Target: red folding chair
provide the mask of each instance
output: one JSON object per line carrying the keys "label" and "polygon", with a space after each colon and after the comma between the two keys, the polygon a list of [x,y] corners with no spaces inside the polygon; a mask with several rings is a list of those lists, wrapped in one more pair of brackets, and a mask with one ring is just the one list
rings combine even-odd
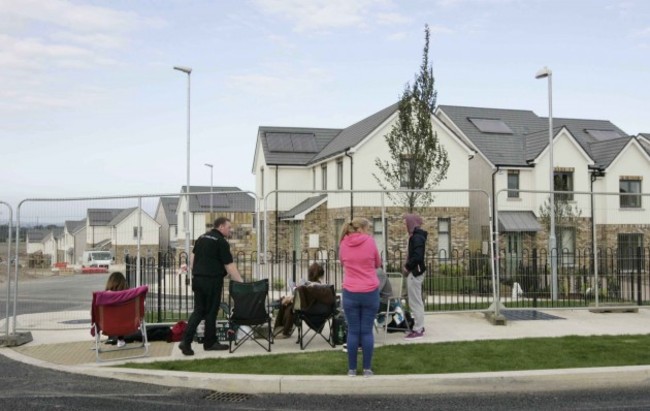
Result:
{"label": "red folding chair", "polygon": [[[95,338],[95,348],[97,361],[138,358],[147,356],[149,349],[144,318],[145,312],[145,301],[148,290],[148,285],[121,291],[99,291],[93,292],[93,297],[91,315],[91,333]],[[126,336],[139,330],[142,335],[142,343],[134,346],[130,344],[122,348],[102,349],[100,342],[101,334],[108,336]],[[135,355],[121,356],[111,355],[105,359],[101,359],[101,354],[119,352],[129,353],[129,350],[142,349],[142,353]]]}

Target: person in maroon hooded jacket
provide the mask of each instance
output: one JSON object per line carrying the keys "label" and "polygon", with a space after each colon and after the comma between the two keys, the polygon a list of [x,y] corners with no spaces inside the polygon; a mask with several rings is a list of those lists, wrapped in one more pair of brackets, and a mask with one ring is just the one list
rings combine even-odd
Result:
{"label": "person in maroon hooded jacket", "polygon": [[408,341],[417,340],[422,338],[424,334],[424,306],[422,296],[422,285],[426,269],[425,262],[425,247],[428,234],[425,230],[421,229],[422,221],[421,217],[415,214],[405,214],[404,219],[409,236],[408,243],[407,260],[403,268],[403,272],[407,277],[408,304],[411,312],[414,318],[414,325],[411,331],[403,338]]}

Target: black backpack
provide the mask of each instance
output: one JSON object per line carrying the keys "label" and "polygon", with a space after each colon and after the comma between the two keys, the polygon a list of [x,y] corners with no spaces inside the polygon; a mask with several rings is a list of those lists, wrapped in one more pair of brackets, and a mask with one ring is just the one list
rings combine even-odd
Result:
{"label": "black backpack", "polygon": [[[395,318],[395,314],[387,326],[387,332],[390,333],[400,332],[410,330],[412,330],[414,325],[414,320],[412,316],[408,310],[405,310],[404,313],[405,322],[404,320],[397,324],[396,325]],[[408,328],[406,327],[408,322]]]}

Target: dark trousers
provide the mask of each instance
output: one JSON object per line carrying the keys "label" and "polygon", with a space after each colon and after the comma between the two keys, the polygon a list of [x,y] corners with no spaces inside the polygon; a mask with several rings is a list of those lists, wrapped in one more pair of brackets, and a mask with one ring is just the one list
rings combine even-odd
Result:
{"label": "dark trousers", "polygon": [[290,303],[286,305],[280,305],[274,327],[274,334],[276,335],[280,332],[277,330],[281,328],[282,332],[285,336],[289,336],[293,333],[294,326],[293,303]]}
{"label": "dark trousers", "polygon": [[182,340],[185,345],[189,346],[193,340],[198,326],[202,320],[205,320],[205,331],[203,343],[204,348],[210,347],[217,342],[216,333],[216,325],[217,313],[220,305],[223,286],[223,278],[209,277],[194,277],[192,281],[192,289],[194,293],[194,309],[188,320],[188,324]]}

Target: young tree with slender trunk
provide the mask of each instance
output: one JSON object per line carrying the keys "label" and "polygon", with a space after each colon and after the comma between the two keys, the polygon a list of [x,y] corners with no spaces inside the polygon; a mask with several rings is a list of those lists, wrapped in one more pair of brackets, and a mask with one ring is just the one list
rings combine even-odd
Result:
{"label": "young tree with slender trunk", "polygon": [[433,129],[431,119],[436,103],[437,94],[432,67],[428,61],[430,32],[429,25],[425,25],[425,43],[421,66],[412,86],[407,83],[400,97],[398,118],[386,138],[389,150],[390,160],[375,159],[375,164],[380,172],[372,174],[380,186],[385,190],[400,190],[397,192],[393,191],[388,194],[392,200],[406,207],[411,212],[417,208],[427,206],[433,203],[435,197],[429,192],[412,190],[431,190],[446,178],[449,165],[449,160],[445,148],[440,144],[436,133]]}

